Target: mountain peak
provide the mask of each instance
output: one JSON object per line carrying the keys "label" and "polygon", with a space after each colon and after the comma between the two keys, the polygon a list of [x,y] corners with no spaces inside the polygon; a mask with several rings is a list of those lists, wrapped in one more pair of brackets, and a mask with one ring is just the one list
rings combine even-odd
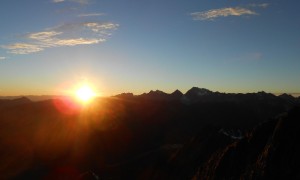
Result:
{"label": "mountain peak", "polygon": [[114,97],[123,98],[133,98],[134,97],[133,93],[122,93],[117,95]]}
{"label": "mountain peak", "polygon": [[187,91],[185,95],[189,97],[193,97],[196,96],[196,97],[198,96],[207,95],[212,93],[213,92],[209,90],[204,88],[192,87],[191,89]]}
{"label": "mountain peak", "polygon": [[173,93],[170,94],[173,95],[178,95],[182,96],[183,94],[180,90],[176,89]]}
{"label": "mountain peak", "polygon": [[165,92],[158,90],[154,90],[156,91],[151,90],[148,94],[162,94],[160,95],[165,94],[167,94]]}
{"label": "mountain peak", "polygon": [[284,93],[284,94],[279,95],[278,97],[279,97],[290,102],[292,102],[296,101],[296,97],[295,99],[292,95]]}
{"label": "mountain peak", "polygon": [[166,99],[168,95],[168,94],[164,92],[159,90],[155,90],[155,91],[152,90],[148,93],[144,93],[141,95],[139,96],[141,97],[149,99],[157,99],[155,100],[160,99]]}
{"label": "mountain peak", "polygon": [[183,95],[183,93],[177,89],[172,93],[170,94],[172,98],[177,99],[181,98]]}

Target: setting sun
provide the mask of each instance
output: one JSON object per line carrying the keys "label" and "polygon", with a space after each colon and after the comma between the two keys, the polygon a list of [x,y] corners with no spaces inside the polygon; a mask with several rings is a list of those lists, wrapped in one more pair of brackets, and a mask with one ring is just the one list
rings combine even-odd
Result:
{"label": "setting sun", "polygon": [[90,86],[85,85],[83,86],[82,86],[78,89],[76,91],[76,95],[78,99],[84,102],[87,102],[91,100],[95,95],[94,91],[89,87]]}

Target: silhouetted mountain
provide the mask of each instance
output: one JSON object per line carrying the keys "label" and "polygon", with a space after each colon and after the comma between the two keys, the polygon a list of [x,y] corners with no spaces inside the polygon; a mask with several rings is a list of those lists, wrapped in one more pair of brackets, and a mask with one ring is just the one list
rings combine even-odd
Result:
{"label": "silhouetted mountain", "polygon": [[244,94],[238,93],[237,94],[231,93],[227,93],[213,92],[207,89],[203,88],[193,87],[184,94],[178,90],[177,90],[170,94],[164,92],[159,90],[153,91],[152,89],[149,93],[145,93],[140,95],[134,95],[131,93],[125,93],[117,95],[114,97],[125,98],[132,98],[141,99],[165,101],[166,100],[179,100],[185,104],[189,104],[205,102],[207,103],[209,102],[213,103],[220,102],[228,102],[239,103],[248,101],[249,103],[254,102],[259,102],[271,104],[287,104],[291,105],[300,102],[298,99],[292,96],[285,94],[278,96],[273,95],[275,94],[267,93],[263,91],[255,93],[248,93]]}
{"label": "silhouetted mountain", "polygon": [[217,150],[205,164],[198,171],[194,178],[195,179],[300,179],[300,166],[298,163],[300,159],[299,153],[300,149],[299,137],[300,139],[300,121],[299,123],[300,115],[300,108],[298,107],[293,109],[288,113],[270,121],[264,123],[259,126],[244,139],[230,144],[224,148]]}
{"label": "silhouetted mountain", "polygon": [[0,99],[0,107],[6,107],[19,105],[29,103],[31,102],[28,98],[24,97],[19,97],[21,98],[11,99]]}
{"label": "silhouetted mountain", "polygon": [[[193,88],[185,94],[178,91],[168,94],[158,90],[136,96],[130,93],[124,93],[113,97],[96,99],[89,104],[81,106],[69,99],[60,98],[37,102],[32,102],[25,98],[14,100],[0,100],[0,179],[86,179],[98,177],[102,179],[165,179],[220,178],[261,177],[274,177],[269,174],[266,176],[259,173],[278,169],[278,161],[282,166],[284,172],[290,172],[294,175],[296,165],[289,161],[285,162],[280,159],[294,159],[290,155],[295,156],[298,146],[296,141],[298,137],[297,128],[298,111],[294,110],[283,116],[278,116],[293,108],[298,103],[291,103],[290,97],[286,98],[276,96],[265,92],[242,94],[230,94],[215,92],[199,88]],[[259,174],[250,174],[255,171]],[[283,175],[277,172],[278,177]]]}
{"label": "silhouetted mountain", "polygon": [[3,100],[5,99],[9,100],[18,99],[20,98],[25,97],[32,101],[42,101],[52,99],[62,99],[66,98],[65,96],[51,95],[27,95],[25,96],[0,96],[0,100],[3,99]]}
{"label": "silhouetted mountain", "polygon": [[171,99],[177,99],[178,100],[182,98],[183,94],[182,92],[177,89],[178,90],[176,90],[172,93],[170,95]]}
{"label": "silhouetted mountain", "polygon": [[152,89],[149,93],[145,93],[139,96],[141,98],[152,100],[165,100],[169,99],[169,94],[166,93],[162,91],[158,90],[154,91]]}
{"label": "silhouetted mountain", "polygon": [[207,89],[203,88],[194,87],[192,88],[185,93],[185,96],[190,99],[195,99],[199,98],[199,96],[209,95],[213,93],[213,92]]}
{"label": "silhouetted mountain", "polygon": [[176,152],[170,155],[165,162],[159,162],[159,164],[153,164],[159,168],[151,168],[151,173],[147,174],[148,179],[203,179],[207,180],[214,179],[299,179],[300,175],[300,166],[298,163],[300,159],[299,153],[300,149],[300,145],[299,141],[300,135],[300,107],[295,107],[287,113],[260,124],[252,131],[248,133],[242,138],[233,138],[223,129],[219,130],[213,127],[202,129],[199,133]]}
{"label": "silhouetted mountain", "polygon": [[278,96],[279,97],[283,99],[292,103],[296,103],[297,99],[292,96],[288,94],[285,93]]}
{"label": "silhouetted mountain", "polygon": [[121,93],[123,94],[119,94],[114,97],[123,98],[133,98],[134,97],[133,93]]}

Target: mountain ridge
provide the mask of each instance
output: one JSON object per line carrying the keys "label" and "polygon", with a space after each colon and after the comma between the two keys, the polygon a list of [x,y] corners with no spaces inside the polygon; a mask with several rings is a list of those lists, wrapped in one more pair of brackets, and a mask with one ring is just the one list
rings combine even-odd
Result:
{"label": "mountain ridge", "polygon": [[[179,99],[184,97],[188,99],[196,99],[202,96],[216,95],[220,96],[241,95],[251,95],[256,94],[261,96],[266,95],[271,95],[283,98],[292,101],[297,100],[295,101],[300,101],[300,96],[298,97],[291,95],[296,93],[284,93],[275,95],[274,93],[267,93],[263,91],[261,91],[250,93],[228,93],[216,91],[215,92],[205,88],[193,87],[192,88],[186,91],[186,93],[182,93],[181,91],[177,89],[171,93],[167,93],[163,91],[159,90],[151,90],[147,93],[143,93],[138,95],[136,95],[130,92],[125,92],[111,96],[112,97],[126,98],[141,97],[148,98],[153,97],[156,99],[170,99],[174,100],[175,99]],[[23,95],[19,96],[0,96],[0,100],[4,100],[6,99],[10,100],[25,97],[32,101],[41,101],[51,99],[60,99],[68,97],[69,96],[55,95]]]}
{"label": "mountain ridge", "polygon": [[[195,87],[185,94],[177,90],[169,94],[156,90],[136,96],[131,93],[125,93],[112,97],[95,98],[88,106],[73,107],[71,103],[62,99],[53,99],[37,102],[30,102],[25,98],[14,100],[5,100],[5,104],[20,103],[6,107],[0,107],[0,130],[1,134],[0,143],[1,151],[0,158],[4,160],[0,162],[0,179],[43,179],[49,175],[55,179],[59,179],[65,167],[78,170],[75,178],[72,174],[65,174],[71,179],[75,179],[82,174],[96,174],[103,179],[191,179],[198,174],[213,178],[212,174],[221,177],[228,171],[228,177],[232,177],[238,169],[233,167],[245,167],[238,163],[246,157],[238,156],[243,153],[249,139],[248,133],[259,124],[267,128],[258,128],[251,141],[256,150],[249,153],[260,153],[275,126],[266,122],[272,118],[286,112],[293,107],[295,102],[290,102],[290,96],[277,96],[264,92],[241,94],[230,94],[215,92]],[[234,161],[228,161],[228,157],[232,157],[232,152],[240,152],[233,157]],[[261,164],[268,163],[262,155]],[[236,162],[235,166],[229,165]],[[214,167],[218,167],[217,171]]]}

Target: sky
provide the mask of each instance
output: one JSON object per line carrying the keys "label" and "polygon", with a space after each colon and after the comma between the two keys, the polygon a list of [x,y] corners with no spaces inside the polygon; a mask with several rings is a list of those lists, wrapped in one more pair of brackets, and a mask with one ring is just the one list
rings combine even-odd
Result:
{"label": "sky", "polygon": [[124,92],[130,92],[137,94],[157,89],[170,93],[177,89],[184,92],[195,86],[221,92],[242,93],[264,91],[274,93],[300,93],[300,13],[299,9],[300,1],[296,0],[191,0],[187,1],[179,0],[46,0],[1,0],[0,13],[1,18],[0,39],[0,96],[31,95],[64,95],[81,84],[87,83],[91,85],[99,95],[108,96]]}

